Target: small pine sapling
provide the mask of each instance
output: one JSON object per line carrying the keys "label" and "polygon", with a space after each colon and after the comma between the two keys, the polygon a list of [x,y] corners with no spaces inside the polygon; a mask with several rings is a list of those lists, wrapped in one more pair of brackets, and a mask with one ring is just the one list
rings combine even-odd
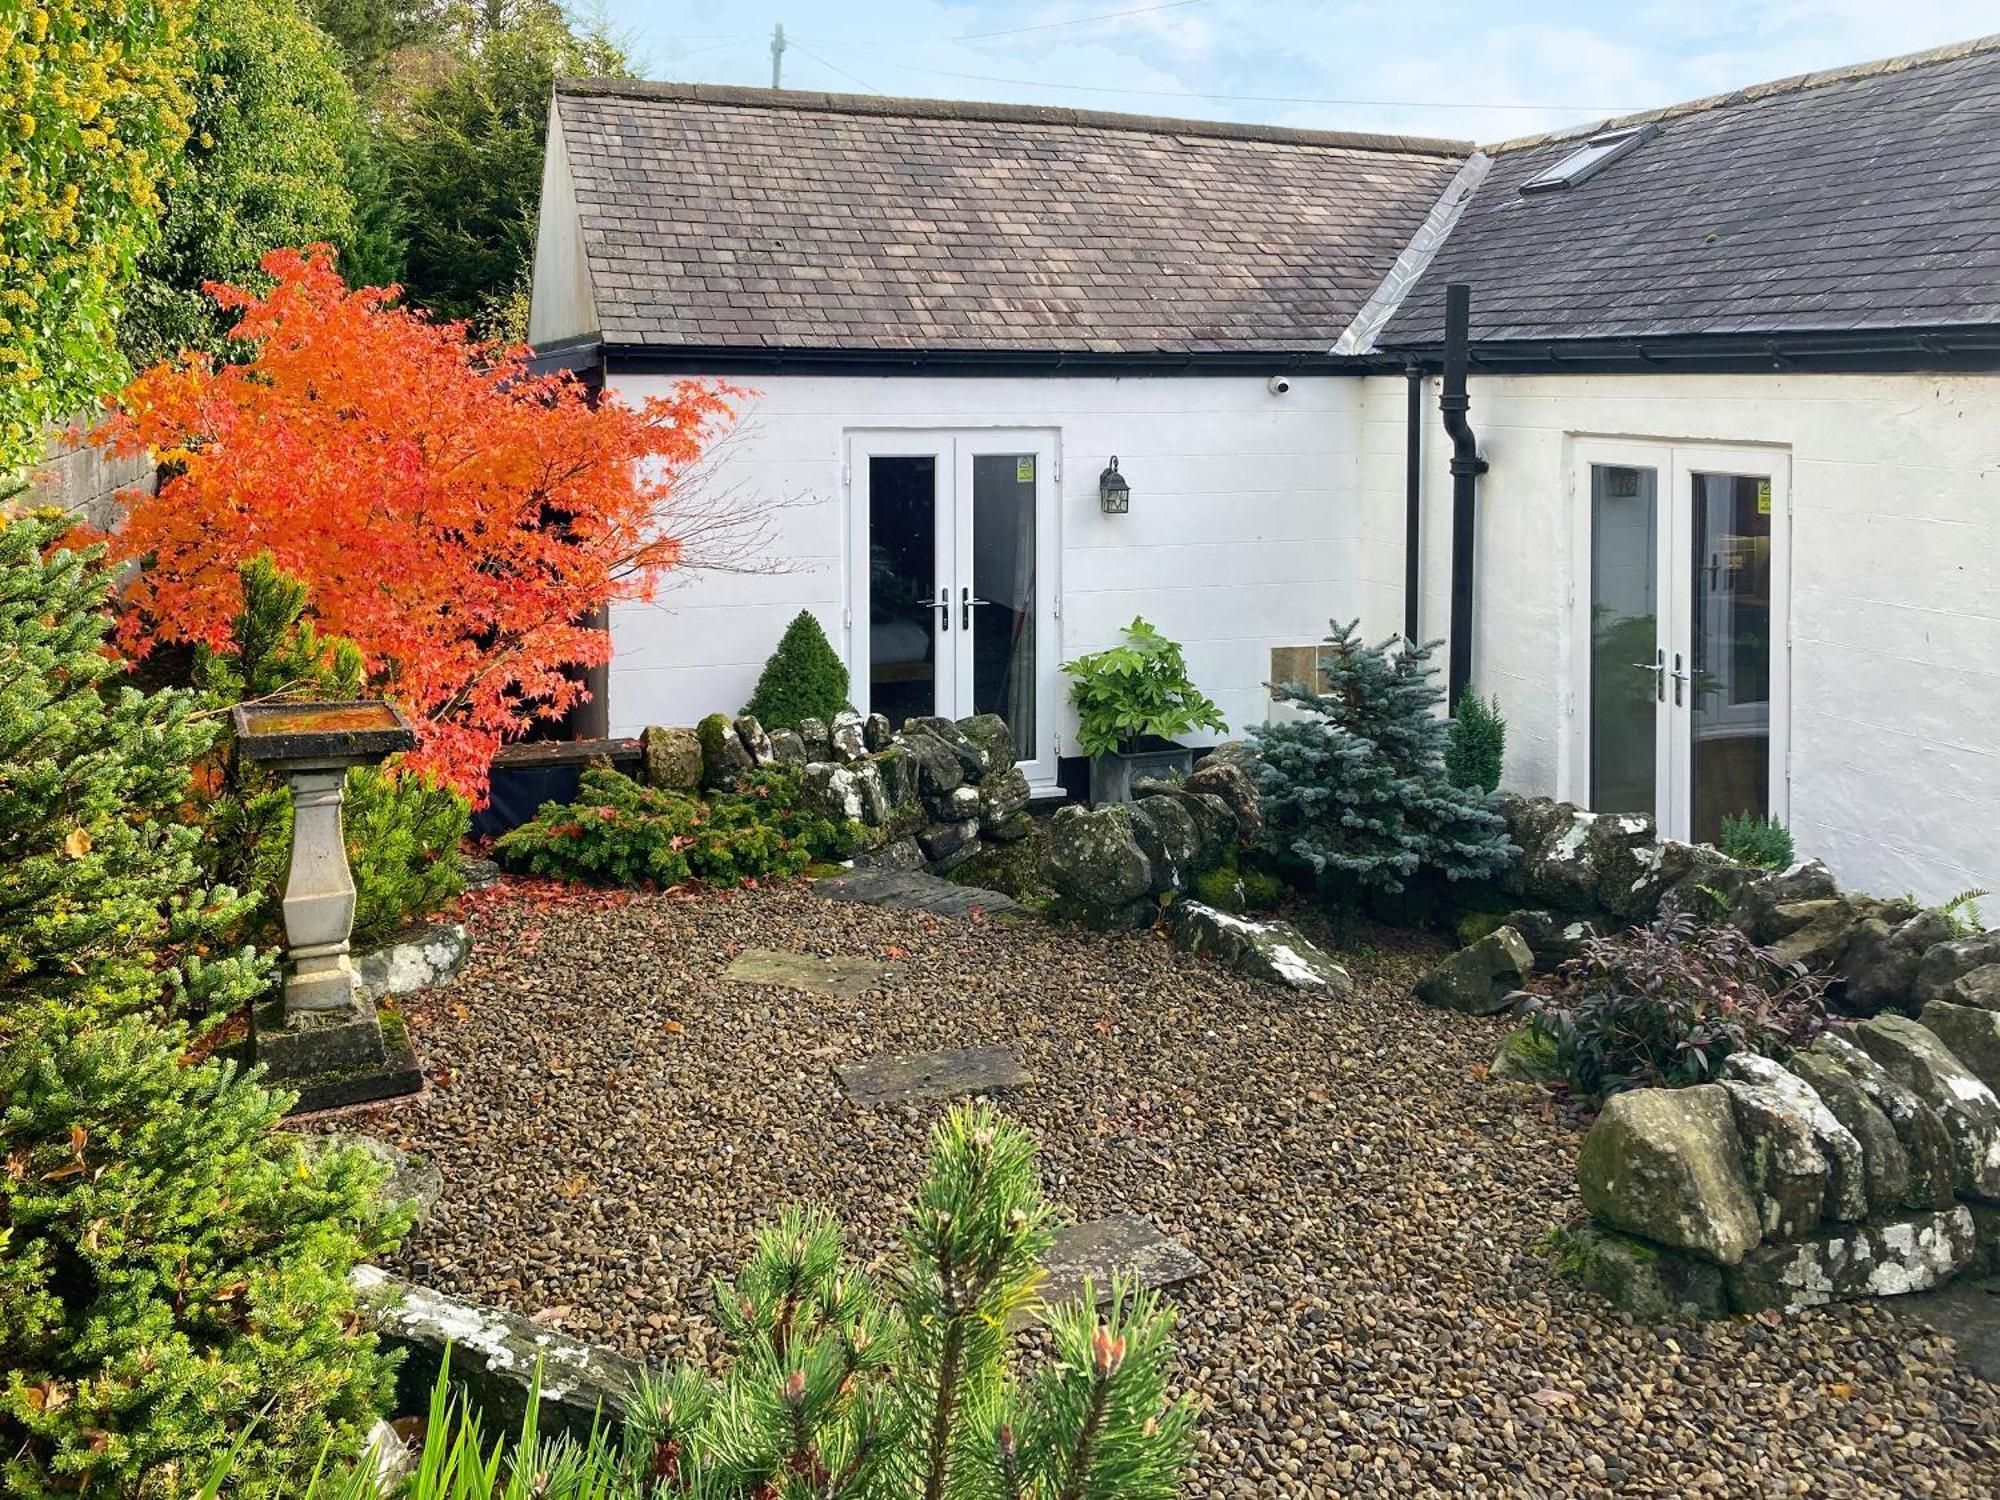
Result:
{"label": "small pine sapling", "polygon": [[757,718],[765,729],[796,729],[803,718],[815,718],[829,722],[847,706],[849,680],[847,668],[833,648],[814,614],[803,609],[789,624],[765,666],[744,712]]}
{"label": "small pine sapling", "polygon": [[1497,696],[1489,702],[1474,695],[1468,695],[1461,699],[1456,715],[1451,719],[1445,758],[1446,776],[1453,786],[1491,792],[1498,789],[1503,767],[1506,721],[1500,714]]}
{"label": "small pine sapling", "polygon": [[1787,869],[1794,861],[1794,844],[1788,829],[1775,819],[1746,812],[1725,816],[1717,843],[1721,852],[1740,863],[1767,869]]}
{"label": "small pine sapling", "polygon": [[1356,638],[1356,624],[1336,624],[1320,656],[1327,691],[1274,684],[1274,696],[1305,711],[1300,719],[1251,729],[1268,824],[1262,838],[1276,861],[1313,879],[1342,910],[1350,910],[1363,895],[1397,896],[1421,877],[1470,882],[1499,875],[1518,857],[1492,792],[1452,785],[1444,766],[1448,722],[1437,713],[1443,697],[1430,663],[1431,647],[1391,641],[1369,647]]}

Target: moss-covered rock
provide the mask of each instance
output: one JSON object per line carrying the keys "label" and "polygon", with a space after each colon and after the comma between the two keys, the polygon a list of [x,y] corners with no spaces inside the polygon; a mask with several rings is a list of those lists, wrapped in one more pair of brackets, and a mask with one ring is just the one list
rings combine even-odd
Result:
{"label": "moss-covered rock", "polygon": [[1564,1074],[1554,1041],[1535,1027],[1525,1024],[1509,1032],[1500,1044],[1488,1069],[1488,1078],[1496,1080],[1544,1084],[1562,1081]]}
{"label": "moss-covered rock", "polygon": [[737,789],[743,777],[754,768],[750,753],[744,746],[731,720],[720,712],[703,718],[697,725],[695,732],[700,745],[702,764],[702,786],[710,789],[732,791]]}

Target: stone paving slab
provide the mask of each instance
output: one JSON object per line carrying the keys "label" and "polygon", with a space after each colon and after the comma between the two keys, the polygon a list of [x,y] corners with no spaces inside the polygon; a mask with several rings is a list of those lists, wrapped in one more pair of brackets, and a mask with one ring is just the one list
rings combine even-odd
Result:
{"label": "stone paving slab", "polygon": [[837,1064],[835,1070],[850,1098],[863,1105],[966,1096],[1025,1085],[1031,1077],[1011,1051],[995,1044],[976,1047],[914,1054],[881,1054],[855,1063]]}
{"label": "stone paving slab", "polygon": [[1001,892],[964,885],[921,871],[862,869],[818,880],[813,889],[829,899],[951,916],[964,916],[976,912],[992,915],[1022,911],[1020,904]]}
{"label": "stone paving slab", "polygon": [[1205,1275],[1208,1267],[1192,1250],[1160,1233],[1149,1221],[1135,1214],[1121,1213],[1066,1228],[1056,1235],[1045,1260],[1047,1274],[1040,1289],[1041,1301],[1052,1306],[1081,1300],[1085,1278],[1091,1279],[1098,1302],[1107,1301],[1113,1277],[1123,1275],[1149,1290],[1171,1286]]}
{"label": "stone paving slab", "polygon": [[780,986],[843,999],[853,999],[881,986],[895,973],[893,966],[869,960],[754,948],[742,950],[722,973],[724,981]]}

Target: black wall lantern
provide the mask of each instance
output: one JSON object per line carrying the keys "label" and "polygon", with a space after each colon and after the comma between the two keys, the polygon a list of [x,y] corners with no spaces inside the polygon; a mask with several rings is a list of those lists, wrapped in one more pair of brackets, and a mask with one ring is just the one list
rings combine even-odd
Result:
{"label": "black wall lantern", "polygon": [[1107,514],[1124,514],[1129,511],[1130,499],[1130,487],[1119,471],[1117,455],[1113,455],[1108,465],[1100,474],[1100,499],[1102,511]]}

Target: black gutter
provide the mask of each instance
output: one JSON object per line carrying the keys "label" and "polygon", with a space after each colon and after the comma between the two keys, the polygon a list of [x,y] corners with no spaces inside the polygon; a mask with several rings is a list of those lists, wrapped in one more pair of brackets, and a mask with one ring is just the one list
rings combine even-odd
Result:
{"label": "black gutter", "polygon": [[708,374],[722,376],[791,374],[985,376],[1155,376],[1313,374],[1360,376],[1378,372],[1379,362],[1312,351],[1130,351],[967,349],[767,349],[721,346],[650,347],[625,344],[602,345],[606,366],[621,374]]}
{"label": "black gutter", "polygon": [[1467,418],[1470,402],[1466,387],[1469,356],[1470,287],[1462,282],[1447,285],[1443,380],[1439,404],[1444,428],[1452,439],[1453,450],[1449,465],[1453,486],[1453,517],[1448,680],[1448,706],[1454,713],[1471,678],[1476,490],[1477,479],[1489,466],[1478,454],[1476,438]]}
{"label": "black gutter", "polygon": [[[1927,372],[1941,370],[1989,370],[2000,368],[2000,327],[1956,327],[1804,331],[1788,333],[1690,334],[1610,338],[1538,339],[1480,339],[1469,351],[1471,367],[1490,373],[1768,373],[1776,370],[1822,372]],[[1405,365],[1413,359],[1433,363],[1443,356],[1442,342],[1387,346],[1378,353]]]}
{"label": "black gutter", "polygon": [[1419,638],[1419,606],[1421,582],[1420,553],[1421,529],[1423,398],[1424,373],[1421,366],[1413,363],[1406,368],[1406,530],[1404,629],[1405,640],[1415,643]]}

